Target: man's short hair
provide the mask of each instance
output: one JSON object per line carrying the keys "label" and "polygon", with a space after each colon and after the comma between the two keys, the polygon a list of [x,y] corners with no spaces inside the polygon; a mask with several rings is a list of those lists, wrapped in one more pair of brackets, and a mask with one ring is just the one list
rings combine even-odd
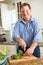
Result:
{"label": "man's short hair", "polygon": [[28,6],[30,10],[31,8],[30,4],[26,3],[24,3],[21,5],[21,9],[23,6]]}

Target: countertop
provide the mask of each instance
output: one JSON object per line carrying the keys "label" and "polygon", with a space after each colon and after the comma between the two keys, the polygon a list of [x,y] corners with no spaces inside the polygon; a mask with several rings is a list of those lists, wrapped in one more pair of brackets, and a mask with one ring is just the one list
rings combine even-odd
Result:
{"label": "countertop", "polygon": [[[15,42],[10,41],[12,42],[0,42],[0,45],[17,45],[17,43]],[[41,47],[43,47],[43,42],[40,42],[39,45]]]}
{"label": "countertop", "polygon": [[43,47],[43,42],[39,43],[39,46],[42,47]]}
{"label": "countertop", "polygon": [[15,42],[10,41],[12,42],[0,42],[0,45],[17,45],[17,43]]}

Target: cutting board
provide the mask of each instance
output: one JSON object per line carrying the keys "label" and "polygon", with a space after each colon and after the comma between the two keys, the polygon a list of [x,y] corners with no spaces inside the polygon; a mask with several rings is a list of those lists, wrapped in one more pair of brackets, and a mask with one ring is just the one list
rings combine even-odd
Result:
{"label": "cutting board", "polygon": [[[23,63],[28,61],[37,59],[35,56],[31,55],[31,56],[26,57],[28,58],[24,57],[20,58],[22,59],[15,60],[11,60],[10,56],[8,59],[8,60],[10,64],[11,65],[17,65],[21,63],[22,62]],[[22,63],[21,65],[23,65]]]}

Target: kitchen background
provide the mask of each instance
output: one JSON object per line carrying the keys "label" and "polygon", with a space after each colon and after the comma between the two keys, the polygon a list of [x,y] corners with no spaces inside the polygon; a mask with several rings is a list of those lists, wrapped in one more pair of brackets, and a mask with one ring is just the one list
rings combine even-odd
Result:
{"label": "kitchen background", "polygon": [[[39,22],[40,27],[42,32],[42,42],[40,43],[43,43],[43,0],[5,0],[1,2],[0,1],[0,37],[2,37],[1,35],[5,35],[3,36],[5,41],[7,40],[9,42],[13,41],[12,38],[12,34],[13,28],[18,18],[21,18],[20,11],[20,5],[24,2],[26,2],[30,4],[32,8],[32,16],[36,18]],[[43,47],[40,47],[41,51],[41,57],[43,57],[43,51],[42,53]],[[1,39],[2,38],[0,38],[0,39]],[[12,53],[12,52],[11,51],[11,53]]]}

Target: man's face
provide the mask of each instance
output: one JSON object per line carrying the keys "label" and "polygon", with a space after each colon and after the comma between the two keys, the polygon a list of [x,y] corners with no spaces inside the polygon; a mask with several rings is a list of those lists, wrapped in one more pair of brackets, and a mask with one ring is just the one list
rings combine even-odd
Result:
{"label": "man's face", "polygon": [[31,8],[30,10],[28,6],[23,6],[21,9],[21,13],[22,17],[25,21],[29,21],[30,20],[31,12]]}

